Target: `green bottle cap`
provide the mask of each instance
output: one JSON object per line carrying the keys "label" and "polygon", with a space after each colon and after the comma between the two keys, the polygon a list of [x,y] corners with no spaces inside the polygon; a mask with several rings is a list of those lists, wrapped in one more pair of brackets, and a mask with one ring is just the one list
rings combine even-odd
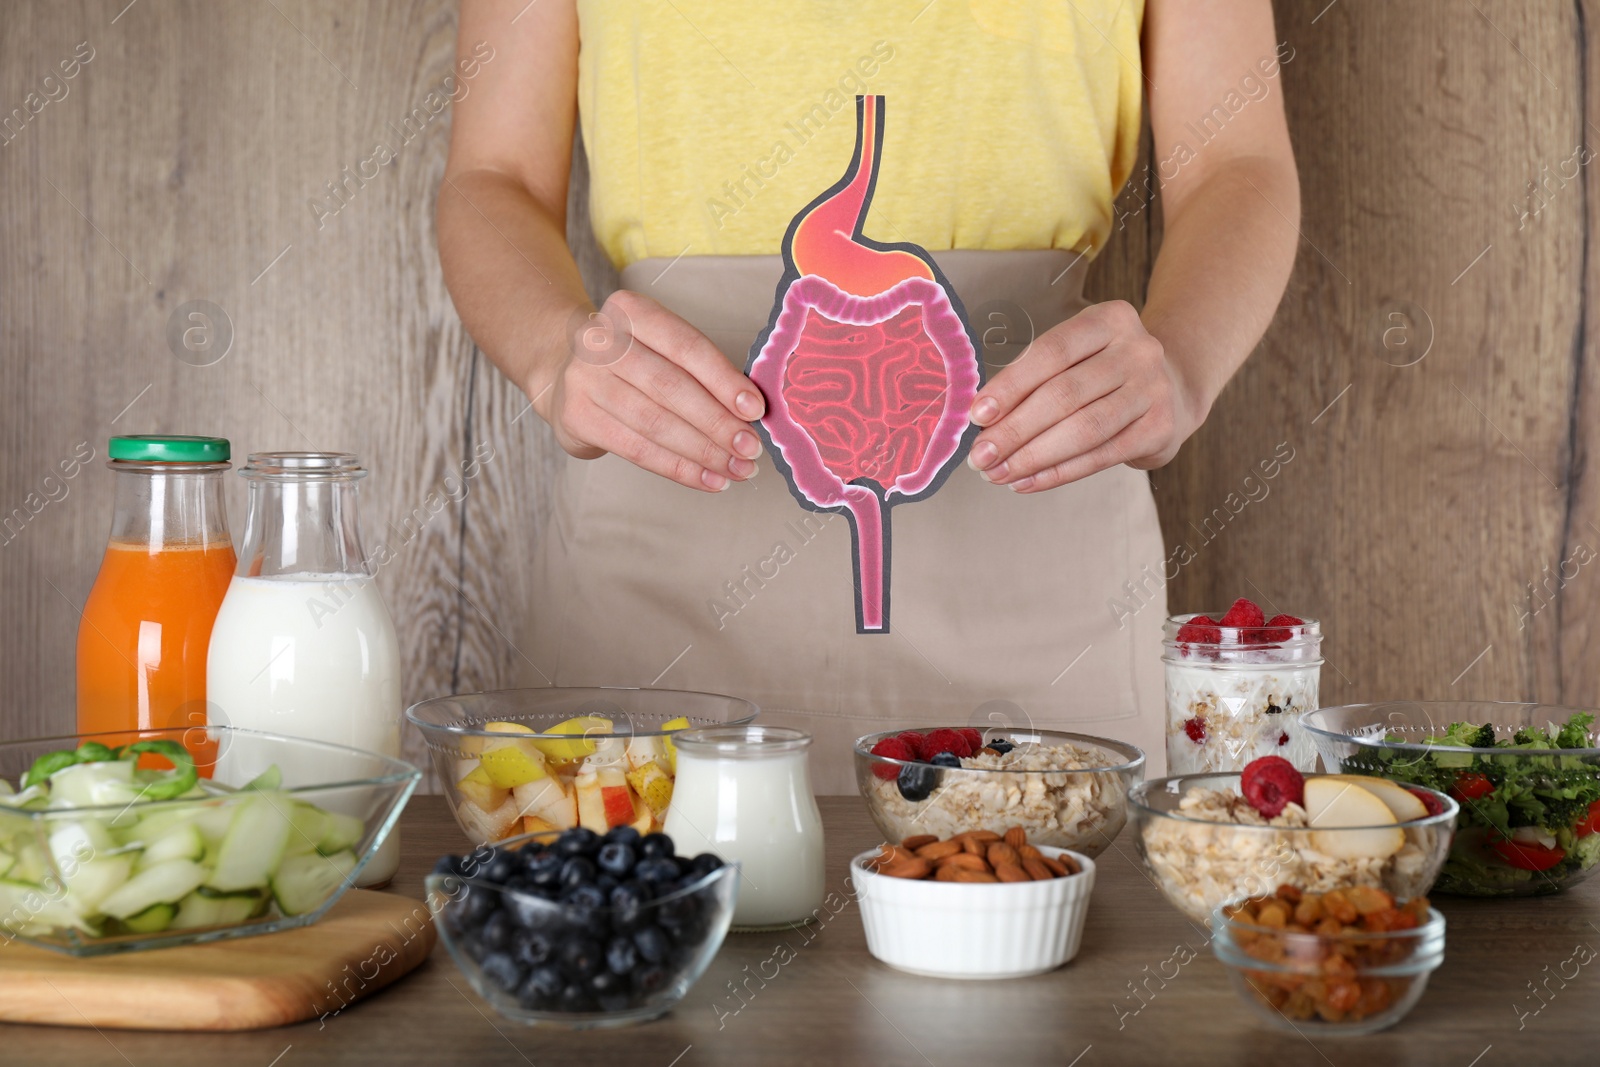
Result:
{"label": "green bottle cap", "polygon": [[215,463],[229,460],[231,453],[229,440],[218,437],[179,435],[128,435],[110,437],[107,454],[111,460],[170,463]]}

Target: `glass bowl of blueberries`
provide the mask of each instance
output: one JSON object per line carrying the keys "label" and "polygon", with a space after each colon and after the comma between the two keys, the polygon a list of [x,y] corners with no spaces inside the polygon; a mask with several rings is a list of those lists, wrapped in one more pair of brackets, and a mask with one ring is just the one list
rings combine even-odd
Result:
{"label": "glass bowl of blueberries", "polygon": [[708,853],[690,858],[676,856],[671,838],[661,833],[640,834],[629,826],[617,826],[603,836],[585,828],[522,835],[462,856],[443,856],[425,882],[439,937],[476,992],[503,1015],[520,1023],[581,1029],[624,1026],[656,1018],[672,1010],[706,969],[727,933],[736,902],[739,867]]}

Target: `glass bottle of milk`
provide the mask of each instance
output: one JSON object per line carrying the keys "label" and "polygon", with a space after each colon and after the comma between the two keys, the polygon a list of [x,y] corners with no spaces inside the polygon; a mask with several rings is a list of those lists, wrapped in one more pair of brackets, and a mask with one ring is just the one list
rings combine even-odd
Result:
{"label": "glass bottle of milk", "polygon": [[[402,708],[398,646],[393,624],[374,583],[374,573],[362,550],[356,492],[367,471],[348,453],[272,452],[251,454],[241,474],[249,483],[246,527],[237,567],[212,629],[207,666],[207,694],[211,722],[323,741],[398,757]],[[360,885],[382,885],[392,878],[398,863],[398,830],[393,830],[357,880]],[[286,782],[340,781],[340,766],[283,768]]]}

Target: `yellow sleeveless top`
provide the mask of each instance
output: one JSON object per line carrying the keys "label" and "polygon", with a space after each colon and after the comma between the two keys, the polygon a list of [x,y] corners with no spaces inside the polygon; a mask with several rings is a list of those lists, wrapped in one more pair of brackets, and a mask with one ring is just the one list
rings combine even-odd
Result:
{"label": "yellow sleeveless top", "polygon": [[1113,201],[1137,156],[1141,109],[1140,0],[580,0],[579,116],[590,167],[591,216],[599,242],[618,268],[643,258],[719,254],[777,254],[790,219],[844,173],[855,144],[855,95],[876,94],[886,98],[881,171],[863,234],[884,242],[911,241],[930,250],[1064,248],[1093,254],[1105,243],[1113,220]]}

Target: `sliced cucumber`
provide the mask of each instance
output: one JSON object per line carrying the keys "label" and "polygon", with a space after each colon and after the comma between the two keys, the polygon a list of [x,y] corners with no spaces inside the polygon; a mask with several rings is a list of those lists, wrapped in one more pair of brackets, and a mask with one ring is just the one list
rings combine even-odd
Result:
{"label": "sliced cucumber", "polygon": [[16,857],[8,851],[0,850],[0,879],[4,879],[6,876],[16,864]]}
{"label": "sliced cucumber", "polygon": [[48,932],[55,928],[74,927],[93,934],[93,928],[71,909],[59,896],[48,893],[38,885],[11,881],[0,881],[0,932],[29,935]]}
{"label": "sliced cucumber", "polygon": [[328,838],[332,830],[332,816],[318,808],[308,804],[296,803],[291,818],[293,828],[287,845],[286,854],[293,855],[315,852],[319,850],[324,840]]}
{"label": "sliced cucumber", "polygon": [[[121,837],[125,843],[146,845],[165,836],[175,828],[196,824],[200,817],[207,809],[200,805],[180,804],[145,814],[133,825],[121,831]],[[218,834],[219,839],[226,826]]]}
{"label": "sliced cucumber", "polygon": [[55,772],[50,779],[50,802],[52,807],[86,807],[117,804],[129,804],[139,799],[140,787],[134,780],[134,762],[118,760],[76,764]]}
{"label": "sliced cucumber", "polygon": [[272,879],[272,889],[279,908],[287,915],[300,915],[314,910],[325,902],[346,880],[357,864],[355,854],[348,850],[325,856],[314,854],[287,857]]}
{"label": "sliced cucumber", "polygon": [[222,894],[203,887],[183,898],[173,923],[174,928],[187,929],[214,926],[236,925],[264,913],[271,898],[263,892]]}
{"label": "sliced cucumber", "polygon": [[174,859],[197,861],[204,855],[205,845],[198,830],[191,822],[173,828],[164,835],[147,844],[138,860],[138,869],[143,870]]}
{"label": "sliced cucumber", "polygon": [[151,934],[163,931],[172,925],[178,910],[177,906],[171,903],[161,903],[153,905],[141,912],[122,920],[122,925],[129,933],[142,934]]}
{"label": "sliced cucumber", "polygon": [[273,764],[256,777],[241,787],[241,791],[256,791],[263,792],[280,790],[282,783],[282,773],[277,764]]}
{"label": "sliced cucumber", "polygon": [[237,808],[235,803],[212,803],[198,806],[195,822],[207,847],[212,848],[219,846],[228,831]]}
{"label": "sliced cucumber", "polygon": [[360,818],[336,812],[328,812],[328,829],[318,844],[318,851],[328,856],[341,851],[353,849],[362,839],[365,833],[365,823]]}
{"label": "sliced cucumber", "polygon": [[10,874],[11,879],[18,882],[33,883],[41,883],[50,870],[46,851],[34,840],[22,839],[16,853],[17,861]]}
{"label": "sliced cucumber", "polygon": [[206,878],[206,870],[190,860],[174,859],[147,869],[134,876],[99,902],[99,910],[105,914],[124,921],[156,904],[176,903],[199,887]]}
{"label": "sliced cucumber", "polygon": [[67,890],[64,903],[78,915],[87,918],[104,911],[104,902],[128,884],[133,867],[133,857],[123,855],[88,860],[76,864],[70,873],[62,869]]}
{"label": "sliced cucumber", "polygon": [[292,826],[288,812],[292,803],[281,794],[263,793],[231,804],[234,811],[228,830],[218,849],[215,867],[206,883],[216,889],[227,891],[266,887],[273,873],[282,862]]}
{"label": "sliced cucumber", "polygon": [[68,879],[77,865],[107,855],[118,847],[111,833],[98,819],[53,820],[49,825],[49,850],[59,872]]}

